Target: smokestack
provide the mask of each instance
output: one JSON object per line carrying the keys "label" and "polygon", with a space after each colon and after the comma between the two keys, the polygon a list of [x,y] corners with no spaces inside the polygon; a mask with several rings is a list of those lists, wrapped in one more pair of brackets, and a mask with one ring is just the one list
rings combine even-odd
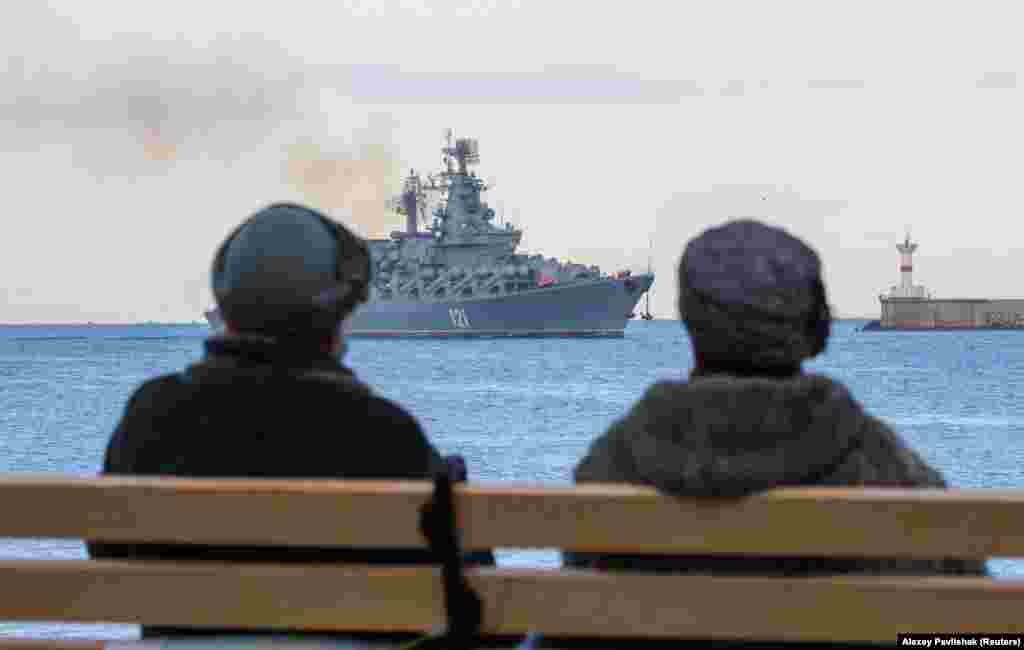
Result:
{"label": "smokestack", "polygon": [[412,236],[417,235],[417,216],[416,212],[415,201],[413,201],[412,206],[407,215],[407,233]]}
{"label": "smokestack", "polygon": [[417,235],[418,221],[418,179],[415,174],[415,170],[411,170],[409,176],[403,186],[403,191],[401,199],[402,207],[406,215],[406,235],[413,236]]}

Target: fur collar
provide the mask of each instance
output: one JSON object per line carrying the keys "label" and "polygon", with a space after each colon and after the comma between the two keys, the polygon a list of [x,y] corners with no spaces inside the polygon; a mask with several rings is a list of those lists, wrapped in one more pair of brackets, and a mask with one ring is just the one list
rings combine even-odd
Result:
{"label": "fur collar", "polygon": [[[836,471],[854,447],[858,446],[868,418],[844,386],[822,375],[798,375],[788,379],[740,377],[713,374],[693,377],[687,382],[664,381],[653,384],[625,417],[614,424],[577,469],[576,480],[616,480],[651,484],[666,492],[683,495],[740,495],[780,485],[815,484]],[[602,476],[609,465],[614,467],[614,476]]]}

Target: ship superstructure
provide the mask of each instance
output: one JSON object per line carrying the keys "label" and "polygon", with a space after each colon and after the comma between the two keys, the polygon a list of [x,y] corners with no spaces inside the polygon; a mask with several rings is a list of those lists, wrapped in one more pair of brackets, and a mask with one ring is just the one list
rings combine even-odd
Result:
{"label": "ship superstructure", "polygon": [[[496,212],[481,197],[489,189],[486,182],[469,169],[480,161],[478,141],[468,138],[454,139],[449,129],[442,151],[441,171],[425,178],[413,171],[405,179],[402,192],[390,205],[406,218],[405,230],[392,232],[389,238],[369,240],[374,272],[369,301],[354,312],[350,324],[350,336],[523,336],[540,335],[621,336],[636,304],[653,283],[653,273],[633,275],[629,270],[607,275],[597,266],[566,262],[541,255],[516,252],[524,232],[509,223],[495,225]],[[220,318],[213,309],[207,315],[212,326]]]}

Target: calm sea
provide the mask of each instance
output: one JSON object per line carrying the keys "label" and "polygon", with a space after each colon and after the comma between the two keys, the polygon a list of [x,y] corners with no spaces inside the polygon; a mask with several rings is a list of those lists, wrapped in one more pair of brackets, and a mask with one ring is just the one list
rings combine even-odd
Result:
{"label": "calm sea", "polygon": [[[568,483],[572,467],[592,438],[626,410],[652,380],[685,376],[692,364],[687,337],[676,321],[631,322],[623,339],[444,340],[351,340],[347,362],[364,380],[417,415],[441,452],[465,455],[473,479]],[[896,428],[958,487],[1024,487],[1024,332],[861,333],[862,320],[837,322],[828,351],[809,366],[848,384],[867,409]],[[178,369],[200,357],[206,326],[0,326],[0,431],[4,441],[0,459],[0,472],[60,472],[87,475],[98,471],[106,441],[132,389],[146,377]],[[0,625],[0,635],[67,636],[99,633],[111,639],[137,635],[133,626]],[[0,552],[9,557],[85,557],[81,544],[59,541],[0,541]],[[557,554],[540,551],[501,553],[502,564],[548,565],[557,562]],[[992,561],[991,569],[1001,576],[1024,576],[1024,561]]]}

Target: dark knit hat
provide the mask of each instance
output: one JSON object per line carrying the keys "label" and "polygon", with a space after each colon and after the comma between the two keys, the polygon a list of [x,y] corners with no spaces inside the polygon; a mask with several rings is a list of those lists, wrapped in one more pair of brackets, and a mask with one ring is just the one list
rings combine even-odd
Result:
{"label": "dark knit hat", "polygon": [[342,225],[309,208],[295,204],[279,203],[267,207],[254,214],[232,232],[216,253],[211,276],[213,292],[225,320],[234,330],[276,336],[319,336],[335,333],[342,319],[367,298],[371,269],[369,251],[365,242]]}
{"label": "dark knit hat", "polygon": [[795,366],[823,351],[830,331],[831,318],[823,284],[819,257],[808,245],[781,229],[743,218],[709,229],[688,243],[679,266],[679,311],[696,349],[707,365],[747,366],[753,368],[781,368]]}

